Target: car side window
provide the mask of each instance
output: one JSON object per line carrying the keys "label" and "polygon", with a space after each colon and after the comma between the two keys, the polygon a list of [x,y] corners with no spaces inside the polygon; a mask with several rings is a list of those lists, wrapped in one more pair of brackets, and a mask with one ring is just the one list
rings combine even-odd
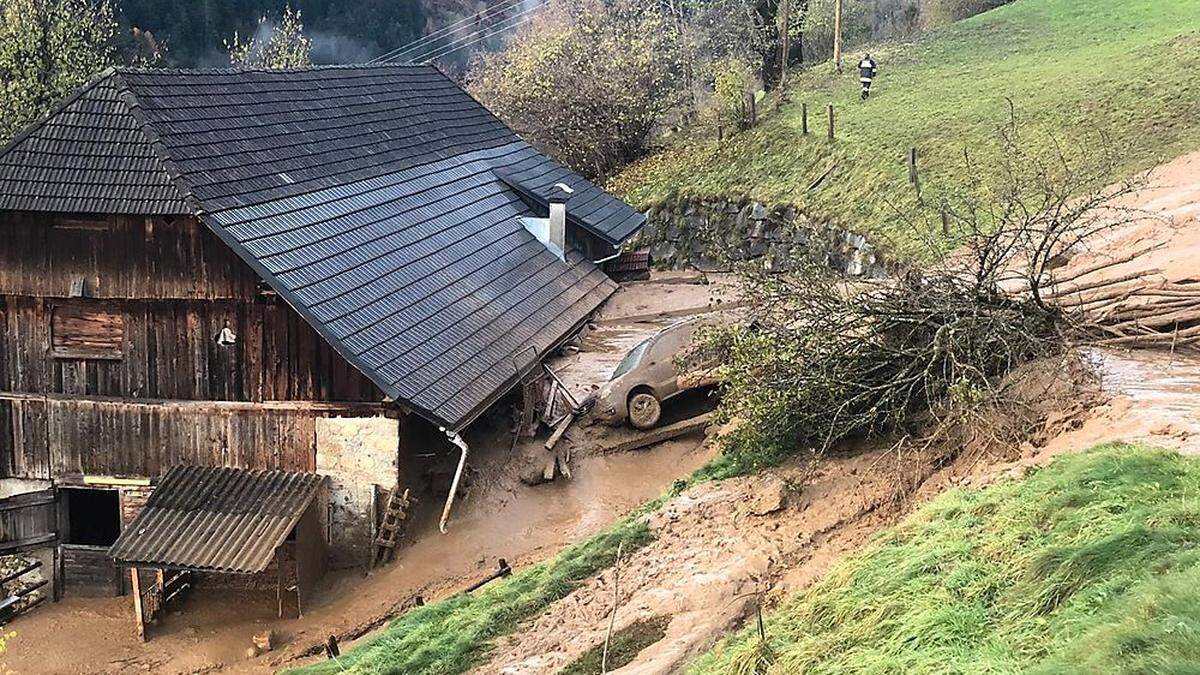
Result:
{"label": "car side window", "polygon": [[671,362],[680,351],[690,343],[694,332],[694,325],[686,324],[660,336],[656,341],[651,351],[652,360],[656,362]]}

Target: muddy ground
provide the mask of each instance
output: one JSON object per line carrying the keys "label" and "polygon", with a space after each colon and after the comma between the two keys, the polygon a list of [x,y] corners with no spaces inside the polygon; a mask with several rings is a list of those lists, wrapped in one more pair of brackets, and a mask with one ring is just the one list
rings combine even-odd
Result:
{"label": "muddy ground", "polygon": [[[833,564],[921,502],[955,485],[980,484],[1018,475],[1057,454],[1115,440],[1138,441],[1200,453],[1200,360],[1193,353],[1096,352],[1086,354],[1102,371],[1105,394],[1090,408],[1078,397],[1048,416],[1035,441],[1019,448],[975,448],[899,481],[895,456],[885,447],[851,449],[825,462],[815,476],[799,461],[760,475],[696,486],[648,516],[656,541],[625,558],[500,641],[479,673],[553,673],[603,641],[615,605],[615,630],[652,617],[668,617],[664,638],[642,650],[620,673],[672,673],[746,619],[762,594],[768,604],[820,577]],[[320,598],[299,621],[274,620],[272,598],[249,602],[244,595],[196,594],[145,645],[135,641],[128,599],[71,599],[44,607],[15,622],[7,665],[17,672],[267,672],[306,661],[302,654],[329,634],[366,633],[419,596],[431,601],[454,593],[492,571],[501,556],[519,567],[544,559],[651,499],[713,456],[714,445],[693,436],[627,455],[600,456],[582,451],[573,457],[573,479],[529,488],[518,481],[537,445],[515,448],[500,437],[474,455],[472,488],[457,507],[447,535],[436,533],[437,504],[424,504],[399,561],[367,578],[356,572],[331,575]],[[700,285],[687,275],[671,275],[629,285],[608,304],[579,351],[553,364],[578,396],[604,379],[629,347],[682,316],[732,301],[727,278]],[[1174,280],[1191,276],[1200,246],[1200,153],[1166,164],[1152,175],[1152,187],[1127,204],[1155,217],[1110,232],[1067,264],[1083,266],[1152,241],[1167,242],[1148,262]],[[246,658],[251,635],[269,626],[281,633],[282,647],[258,658]],[[596,444],[593,429],[576,442],[583,448]],[[703,407],[707,402],[693,398],[682,405]]]}
{"label": "muddy ground", "polygon": [[[1060,453],[1080,450],[1109,441],[1134,441],[1200,454],[1200,358],[1195,350],[1177,353],[1085,350],[1081,355],[1100,380],[1070,378],[1074,386],[1063,389],[1065,365],[1049,363],[1019,386],[1032,403],[1043,407],[1040,427],[1019,448],[970,442],[948,462],[922,467],[902,464],[888,446],[847,451],[824,461],[817,476],[808,475],[809,462],[801,459],[764,474],[697,486],[649,516],[656,540],[596,577],[503,640],[477,673],[511,675],[556,672],[604,642],[611,622],[614,631],[660,617],[668,620],[663,638],[640,651],[631,663],[612,672],[624,675],[676,673],[727,632],[743,624],[761,598],[768,605],[818,579],[838,559],[867,543],[876,531],[895,522],[913,507],[956,485],[980,485],[1020,475]],[[1122,204],[1144,216],[1104,233],[1066,263],[1066,274],[1159,242],[1162,246],[1144,258],[1104,272],[1114,278],[1145,266],[1160,270],[1163,277],[1176,281],[1194,276],[1200,248],[1200,152],[1161,166],[1150,175],[1148,187]]]}

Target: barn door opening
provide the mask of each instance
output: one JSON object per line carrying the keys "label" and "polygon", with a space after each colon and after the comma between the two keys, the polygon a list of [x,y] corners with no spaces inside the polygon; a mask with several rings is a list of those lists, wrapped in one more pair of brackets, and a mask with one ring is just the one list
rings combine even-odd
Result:
{"label": "barn door opening", "polygon": [[114,489],[71,487],[60,487],[60,520],[61,560],[64,590],[70,594],[93,596],[121,594],[122,585],[119,571],[108,554],[109,547],[115,542],[120,533],[120,493]]}

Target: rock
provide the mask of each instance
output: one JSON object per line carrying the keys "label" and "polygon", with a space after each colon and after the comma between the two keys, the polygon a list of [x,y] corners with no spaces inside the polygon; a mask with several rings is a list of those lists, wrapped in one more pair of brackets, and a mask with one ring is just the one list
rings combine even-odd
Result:
{"label": "rock", "polygon": [[762,516],[777,512],[785,507],[787,498],[787,484],[782,480],[773,476],[767,478],[762,486],[751,499],[749,503],[749,512],[753,515]]}
{"label": "rock", "polygon": [[276,637],[273,630],[270,629],[254,635],[252,639],[256,649],[260,650],[260,653],[272,651]]}
{"label": "rock", "polygon": [[527,485],[534,486],[549,482],[545,477],[543,468],[536,467],[532,467],[520,473],[520,480]]}
{"label": "rock", "polygon": [[1148,432],[1152,435],[1158,435],[1162,436],[1174,434],[1176,430],[1173,424],[1169,422],[1163,421],[1152,426]]}
{"label": "rock", "polygon": [[670,261],[674,259],[677,251],[675,244],[670,241],[661,241],[651,245],[650,253],[653,259],[658,260]]}
{"label": "rock", "polygon": [[751,220],[763,220],[767,218],[768,214],[767,209],[760,202],[753,202],[752,209],[750,216]]}

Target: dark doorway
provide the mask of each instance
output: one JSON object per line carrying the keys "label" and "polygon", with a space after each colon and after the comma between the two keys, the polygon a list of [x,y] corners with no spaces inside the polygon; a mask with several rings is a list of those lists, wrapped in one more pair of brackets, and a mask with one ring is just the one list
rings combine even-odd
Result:
{"label": "dark doorway", "polygon": [[119,496],[117,490],[72,488],[62,490],[64,504],[67,514],[66,532],[63,542],[67,544],[89,546],[109,546],[114,543],[120,532]]}

